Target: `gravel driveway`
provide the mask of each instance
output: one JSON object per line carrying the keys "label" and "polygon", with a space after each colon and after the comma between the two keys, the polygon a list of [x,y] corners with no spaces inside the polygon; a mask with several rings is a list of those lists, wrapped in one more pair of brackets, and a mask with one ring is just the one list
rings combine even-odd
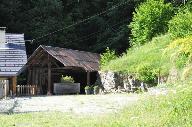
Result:
{"label": "gravel driveway", "polygon": [[0,100],[0,112],[3,113],[15,113],[34,112],[57,111],[64,112],[72,112],[78,114],[100,114],[112,112],[115,112],[127,105],[135,103],[138,99],[138,96],[134,94],[110,94],[108,95],[75,95],[55,96],[50,96],[30,97],[20,97],[12,99],[4,100]]}

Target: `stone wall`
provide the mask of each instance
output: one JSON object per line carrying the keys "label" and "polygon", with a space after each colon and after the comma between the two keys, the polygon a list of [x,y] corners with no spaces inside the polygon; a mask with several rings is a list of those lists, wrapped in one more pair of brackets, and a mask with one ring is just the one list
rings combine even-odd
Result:
{"label": "stone wall", "polygon": [[[132,88],[139,87],[144,90],[148,89],[146,88],[152,85],[147,85],[147,84],[142,82],[135,78],[137,76],[135,76],[131,74],[122,73],[118,72],[106,71],[99,71],[98,74],[98,78],[96,82],[98,82],[95,84],[101,84],[102,89],[108,92],[113,92],[119,89],[124,89],[126,91],[132,91]],[[170,76],[160,76],[156,79],[154,81],[155,84],[163,84],[167,82],[175,82],[179,79],[178,71],[174,68],[170,70],[169,75]]]}
{"label": "stone wall", "polygon": [[109,71],[110,72],[101,72],[100,70],[99,74],[99,78],[103,88],[107,91],[109,91],[113,89],[117,89],[119,87],[117,86],[121,86],[123,87],[122,77],[117,73]]}
{"label": "stone wall", "polygon": [[109,71],[105,72],[100,71],[98,74],[97,84],[101,84],[101,88],[102,86],[104,91],[105,90],[107,92],[114,92],[120,90],[125,92],[130,91],[132,91],[132,88],[141,87],[143,84],[143,87],[145,87],[144,84],[135,78],[134,79],[133,75],[126,74],[117,72],[113,72]]}

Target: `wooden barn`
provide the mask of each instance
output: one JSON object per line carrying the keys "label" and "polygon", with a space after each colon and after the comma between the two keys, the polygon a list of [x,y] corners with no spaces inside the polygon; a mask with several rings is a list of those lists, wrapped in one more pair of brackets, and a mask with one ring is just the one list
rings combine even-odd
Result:
{"label": "wooden barn", "polygon": [[16,34],[6,33],[5,30],[7,28],[3,27],[0,27],[0,97],[1,97],[5,96],[2,94],[16,94],[16,91],[17,77],[19,74],[22,67],[26,64],[27,60],[26,49],[25,47],[24,34]]}
{"label": "wooden barn", "polygon": [[99,61],[100,57],[99,54],[82,51],[75,50],[63,48],[47,46],[40,45],[29,58],[26,64],[23,68],[23,70],[26,70],[28,75],[27,78],[27,84],[33,86],[31,85],[36,85],[38,94],[42,94],[46,95],[47,94],[49,95],[54,94],[53,91],[53,83],[61,82],[60,81],[61,75],[65,75],[72,76],[76,82],[80,83],[81,93],[85,92],[84,91],[84,87],[87,85],[93,84],[96,80],[96,76],[99,69]]}

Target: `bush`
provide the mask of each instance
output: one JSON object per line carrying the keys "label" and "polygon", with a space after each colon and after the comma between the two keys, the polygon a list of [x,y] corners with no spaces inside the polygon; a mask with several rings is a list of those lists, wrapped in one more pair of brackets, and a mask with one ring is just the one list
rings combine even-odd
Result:
{"label": "bush", "polygon": [[189,37],[178,39],[169,44],[169,45],[165,50],[165,52],[169,52],[169,55],[170,53],[172,57],[171,58],[173,65],[174,63],[177,68],[182,68],[188,64],[190,64],[192,59],[192,36],[189,36]]}
{"label": "bush", "polygon": [[74,79],[70,76],[65,76],[64,78],[63,74],[61,78],[61,83],[74,83]]}
{"label": "bush", "polygon": [[92,88],[95,90],[99,89],[99,85],[98,87],[97,85]]}
{"label": "bush", "polygon": [[188,35],[192,35],[192,12],[188,9],[184,9],[186,10],[180,10],[178,14],[176,16],[175,15],[171,21],[170,19],[169,26],[169,32],[174,38],[179,37],[186,37]]}
{"label": "bush", "polygon": [[152,38],[156,36],[167,32],[168,30],[168,23],[171,18],[173,14],[173,8],[171,4],[169,3],[164,4],[164,0],[147,0],[147,1],[141,4],[136,10],[136,12],[134,12],[133,19],[133,20],[129,26],[131,29],[132,34],[131,41],[132,45],[140,45],[146,43],[146,42],[151,40]]}
{"label": "bush", "polygon": [[138,78],[143,81],[147,83],[154,83],[155,77],[156,79],[156,74],[153,67],[149,64],[142,64],[137,67]]}
{"label": "bush", "polygon": [[112,60],[117,58],[117,57],[114,50],[110,50],[107,46],[105,53],[101,54],[100,65],[100,66],[104,66],[108,64],[106,63],[108,63]]}
{"label": "bush", "polygon": [[91,90],[91,87],[89,86],[87,86],[83,89],[87,90]]}

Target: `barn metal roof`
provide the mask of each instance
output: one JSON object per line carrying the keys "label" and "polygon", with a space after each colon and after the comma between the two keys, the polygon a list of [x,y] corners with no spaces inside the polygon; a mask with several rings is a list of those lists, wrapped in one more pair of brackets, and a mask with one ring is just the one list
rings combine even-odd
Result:
{"label": "barn metal roof", "polygon": [[[29,63],[35,59],[35,56],[39,53],[37,52],[41,52],[42,49],[49,54],[58,61],[64,65],[64,67],[78,67],[82,68],[86,71],[98,71],[99,69],[99,65],[100,55],[96,53],[87,52],[83,51],[69,49],[63,48],[55,47],[40,45],[28,60]],[[39,60],[41,60],[40,57]],[[41,62],[43,62],[42,60]]]}
{"label": "barn metal roof", "polygon": [[21,68],[26,64],[27,60],[26,50],[25,45],[24,38],[24,34],[14,34],[6,33],[6,43],[0,43],[0,76],[16,76]]}

